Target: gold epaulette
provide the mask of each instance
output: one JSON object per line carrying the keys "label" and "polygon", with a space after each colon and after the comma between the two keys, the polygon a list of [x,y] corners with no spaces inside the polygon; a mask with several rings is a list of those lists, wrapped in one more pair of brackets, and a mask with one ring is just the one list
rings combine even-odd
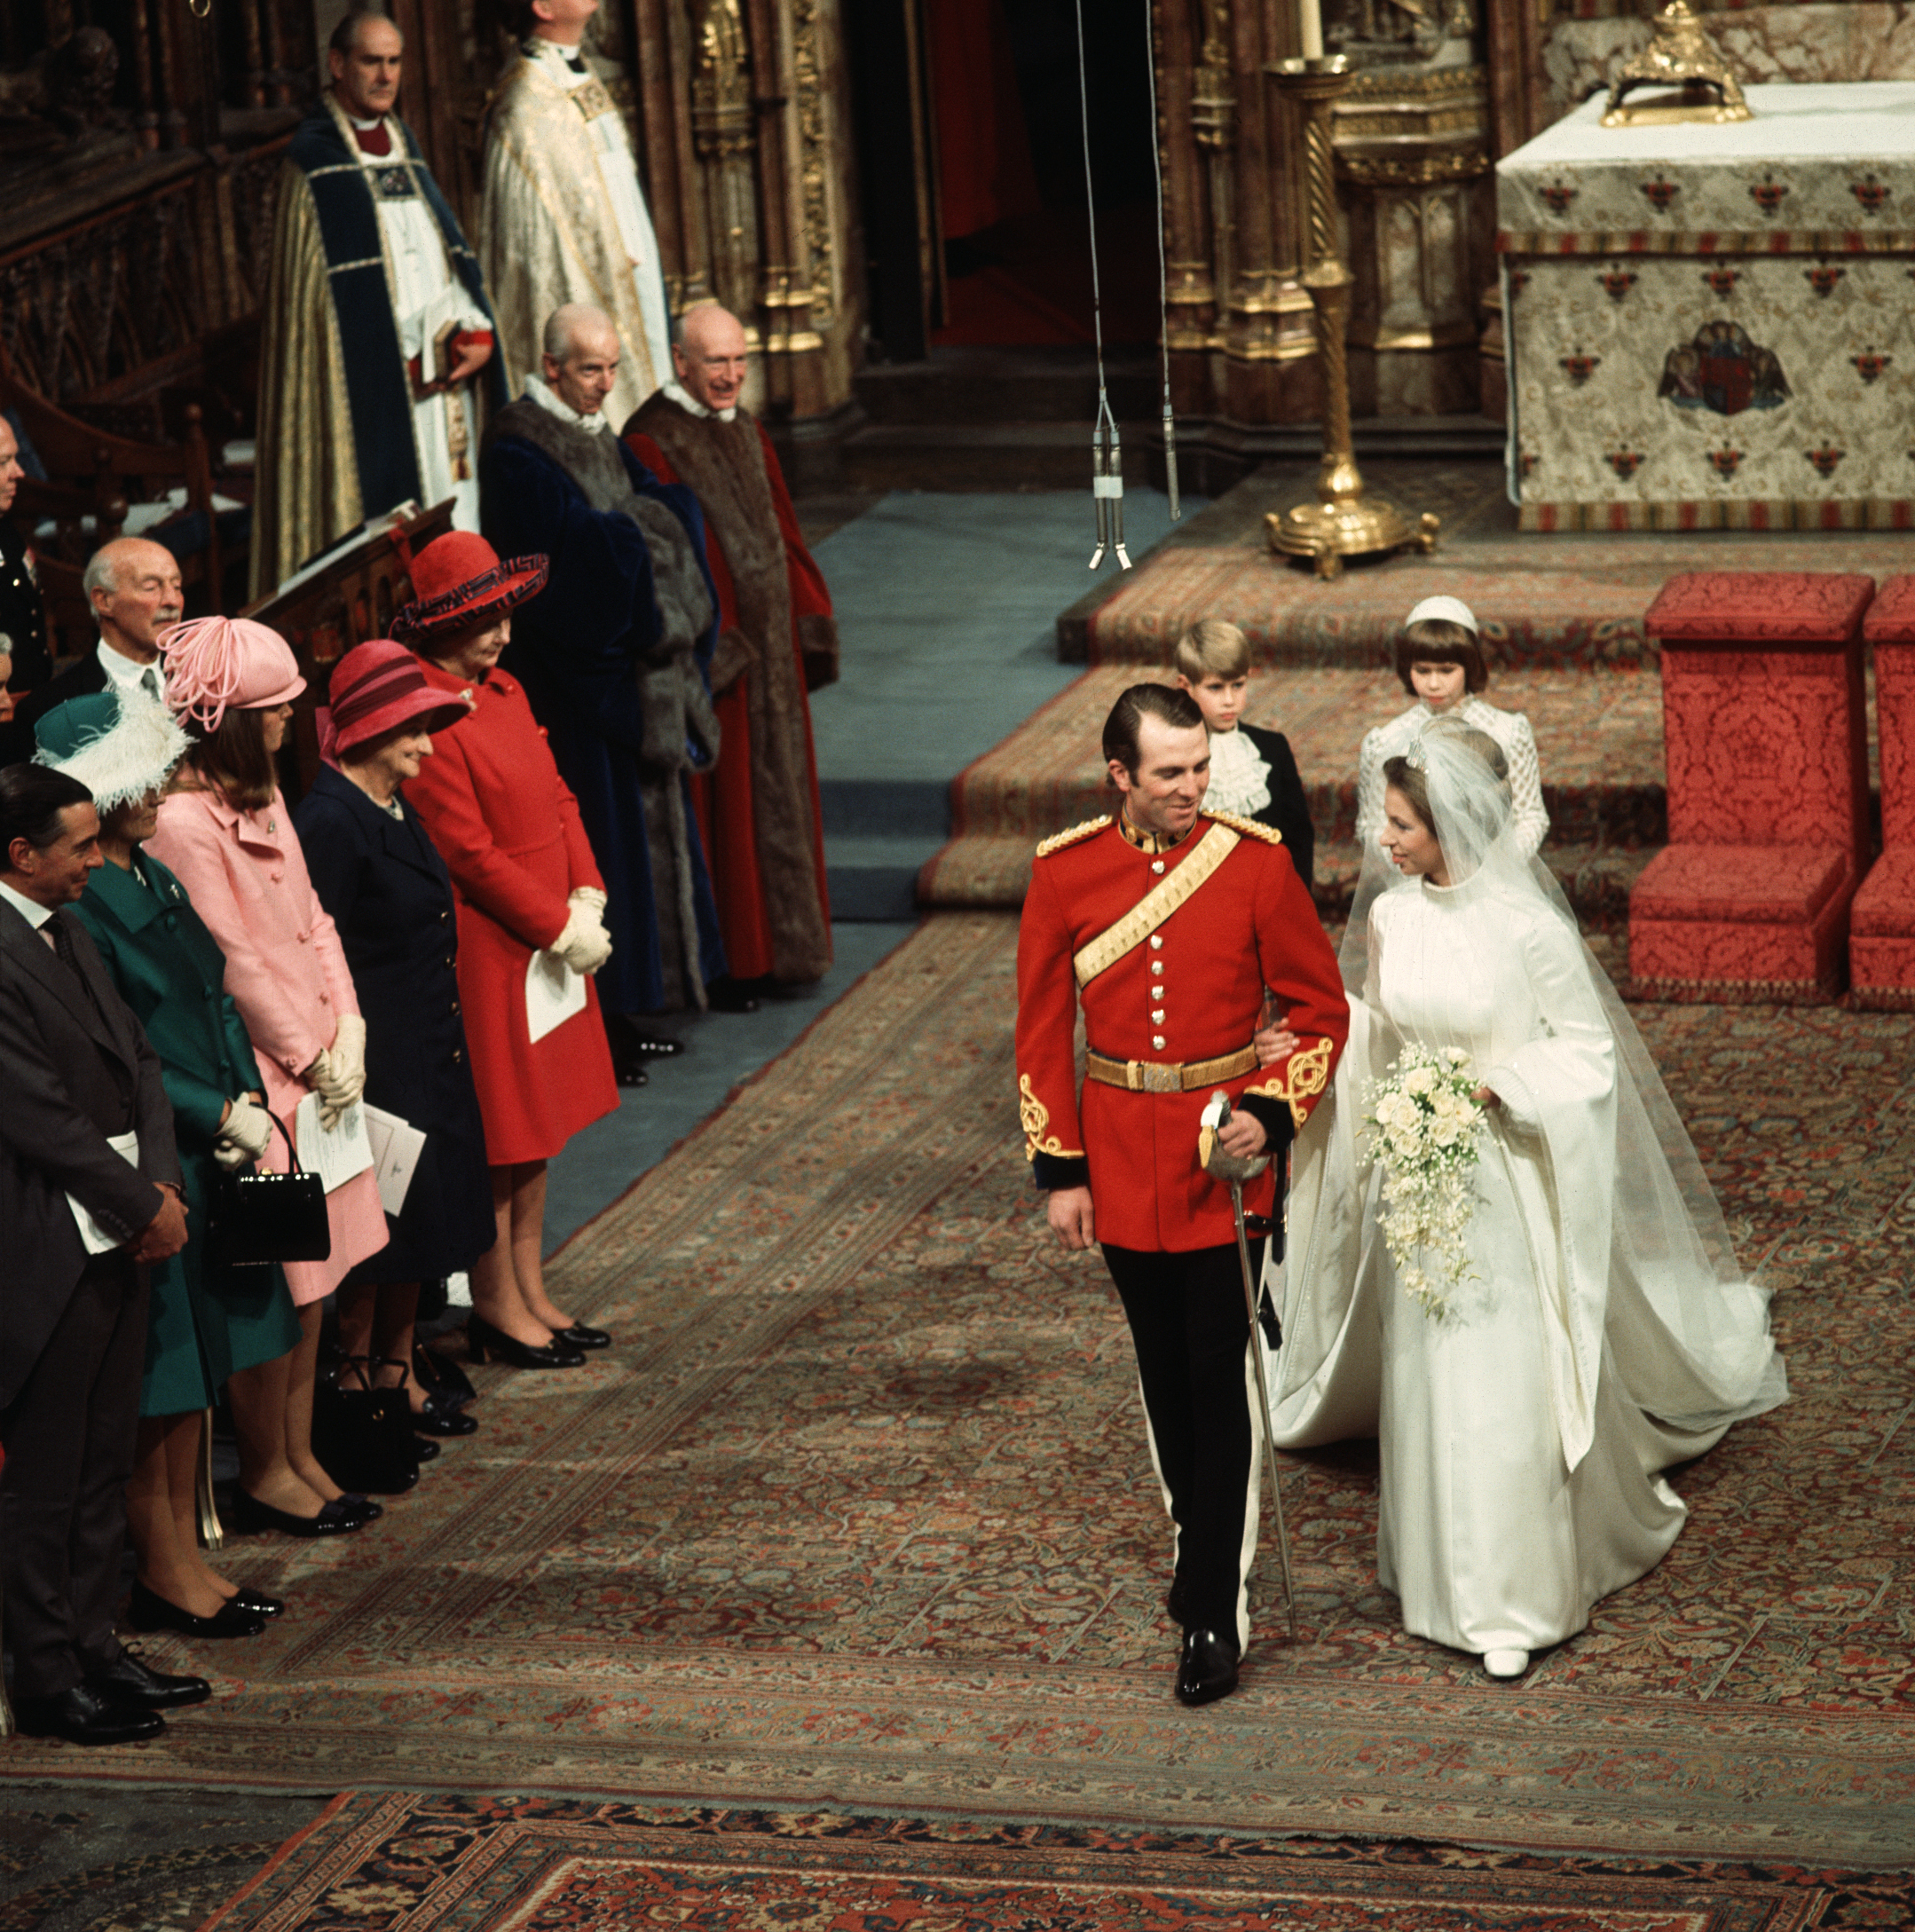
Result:
{"label": "gold epaulette", "polygon": [[1107,828],[1113,822],[1107,814],[1084,822],[1045,839],[1036,848],[1035,857],[1041,859]]}
{"label": "gold epaulette", "polygon": [[1226,811],[1207,810],[1202,816],[1224,824],[1241,835],[1256,838],[1273,845],[1280,845],[1283,842],[1281,832],[1257,821]]}

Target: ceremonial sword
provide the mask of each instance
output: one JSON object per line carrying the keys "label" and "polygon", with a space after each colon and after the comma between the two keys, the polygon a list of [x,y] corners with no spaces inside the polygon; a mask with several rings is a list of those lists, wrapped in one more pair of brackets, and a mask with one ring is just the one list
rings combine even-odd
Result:
{"label": "ceremonial sword", "polygon": [[1228,1186],[1232,1202],[1235,1235],[1249,1326],[1249,1341],[1264,1424],[1265,1455],[1292,1643],[1299,1640],[1287,1530],[1274,1448],[1271,1403],[1257,1315],[1257,1288],[1252,1274],[1242,1195],[1242,1183],[1261,1174],[1271,1164],[1268,1154],[1247,1158],[1229,1154],[1221,1144],[1220,1132],[1233,1116],[1228,1093],[1218,1088],[1205,1108],[1199,1139],[1200,1162],[1205,1171]]}

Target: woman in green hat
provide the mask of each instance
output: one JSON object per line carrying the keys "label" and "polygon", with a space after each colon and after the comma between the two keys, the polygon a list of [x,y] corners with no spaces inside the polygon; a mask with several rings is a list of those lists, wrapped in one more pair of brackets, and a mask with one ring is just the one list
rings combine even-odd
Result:
{"label": "woman in green hat", "polygon": [[151,1272],[148,1343],[135,1471],[128,1486],[128,1520],[138,1558],[131,1620],[138,1629],[170,1628],[206,1638],[256,1635],[284,1605],[279,1599],[238,1588],[208,1565],[198,1546],[194,1498],[202,1416],[232,1372],[283,1357],[299,1342],[300,1326],[279,1267],[216,1270],[206,1266],[208,1209],[217,1167],[241,1167],[263,1152],[273,1127],[262,1105],[263,1083],[245,1028],[224,987],[225,959],[173,874],[140,848],[154,829],[161,792],[189,741],[163,706],[140,694],[104,692],[72,699],[36,721],[37,761],[77,778],[94,794],[104,858],[75,909],[162,1061],[164,1086],[173,1108],[192,1236],[182,1253]]}

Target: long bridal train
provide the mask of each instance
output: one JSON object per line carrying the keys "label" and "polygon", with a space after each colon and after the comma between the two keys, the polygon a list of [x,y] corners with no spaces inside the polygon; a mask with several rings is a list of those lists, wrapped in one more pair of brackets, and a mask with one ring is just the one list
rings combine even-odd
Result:
{"label": "long bridal train", "polygon": [[[1266,1270],[1284,1332],[1273,1392],[1274,1442],[1289,1448],[1374,1434],[1381,1439],[1378,1577],[1399,1597],[1407,1630],[1470,1652],[1533,1652],[1575,1635],[1599,1599],[1652,1568],[1678,1535],[1687,1510],[1659,1472],[1711,1448],[1730,1424],[1786,1400],[1785,1369],[1768,1334],[1767,1292],[1741,1278],[1712,1192],[1634,1026],[1563,908],[1509,851],[1507,806],[1481,792],[1487,769],[1429,734],[1430,792],[1444,848],[1468,850],[1471,824],[1487,834],[1449,887],[1369,873],[1344,950],[1352,1026],[1328,1106],[1320,1105],[1294,1147],[1288,1260]],[[1462,1047],[1500,1101],[1485,1126],[1467,1242],[1470,1267],[1439,1318],[1404,1293],[1376,1222],[1382,1174],[1359,1138],[1366,1083],[1383,1076],[1406,1041]],[[1445,791],[1469,787],[1468,816],[1445,819]]]}

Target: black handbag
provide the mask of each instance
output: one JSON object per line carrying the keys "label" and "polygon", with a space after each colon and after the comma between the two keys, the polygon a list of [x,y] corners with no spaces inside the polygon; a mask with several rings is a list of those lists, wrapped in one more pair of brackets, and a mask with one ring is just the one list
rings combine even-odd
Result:
{"label": "black handbag", "polygon": [[[315,1381],[311,1432],[312,1450],[320,1465],[343,1491],[365,1494],[400,1494],[414,1486],[419,1475],[402,1365],[346,1356],[336,1363],[336,1375],[322,1368]],[[401,1366],[402,1383],[396,1388],[374,1387],[371,1374],[376,1366]]]}
{"label": "black handbag", "polygon": [[234,1267],[329,1259],[331,1238],[324,1187],[319,1177],[303,1171],[292,1139],[276,1116],[268,1115],[288,1145],[290,1171],[284,1174],[262,1171],[221,1171],[211,1200],[207,1238],[209,1261],[214,1266]]}

